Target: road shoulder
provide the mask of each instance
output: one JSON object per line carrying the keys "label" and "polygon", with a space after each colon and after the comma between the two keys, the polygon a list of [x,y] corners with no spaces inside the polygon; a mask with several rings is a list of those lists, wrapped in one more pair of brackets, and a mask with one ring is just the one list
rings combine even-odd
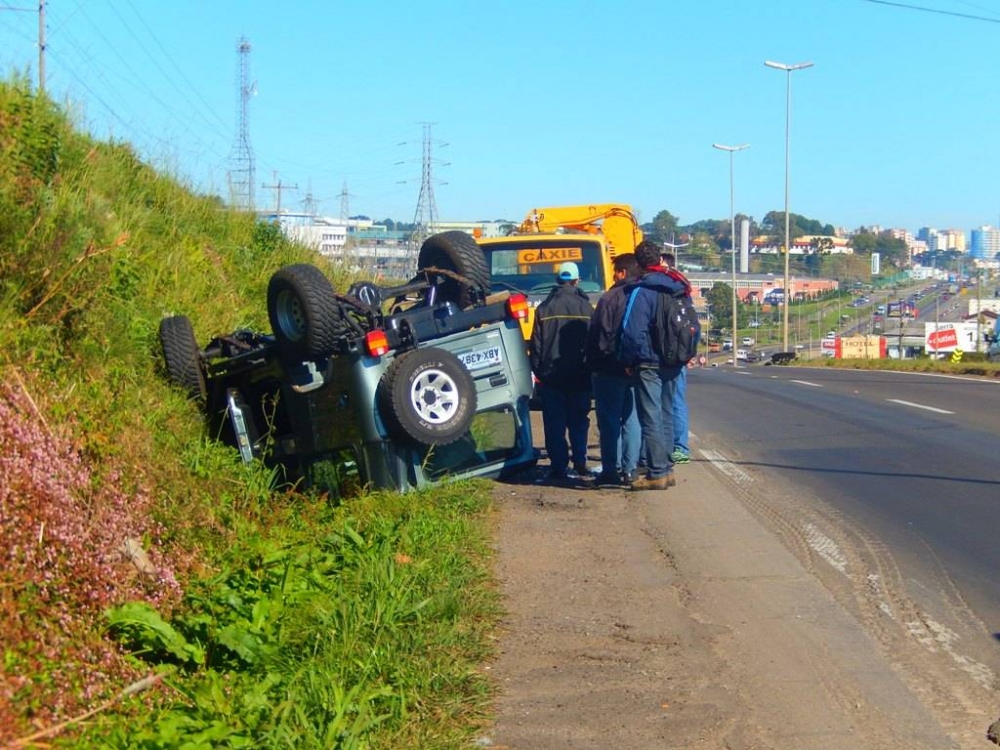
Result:
{"label": "road shoulder", "polygon": [[496,723],[487,739],[495,747],[546,750],[553,748],[761,748],[946,748],[955,746],[898,677],[873,640],[775,538],[756,521],[703,459],[678,468],[678,486],[667,491],[639,493],[555,488],[535,484],[497,485],[497,571],[507,606],[498,659],[490,666],[499,690]]}

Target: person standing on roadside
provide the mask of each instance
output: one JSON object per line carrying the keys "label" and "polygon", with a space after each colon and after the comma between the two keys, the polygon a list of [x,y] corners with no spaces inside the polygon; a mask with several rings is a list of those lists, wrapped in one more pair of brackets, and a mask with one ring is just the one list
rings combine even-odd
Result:
{"label": "person standing on roadside", "polygon": [[[593,310],[588,296],[578,288],[579,268],[574,262],[565,262],[559,266],[557,274],[558,285],[537,308],[529,349],[531,367],[538,381],[537,389],[541,400],[545,443],[550,462],[550,480],[557,483],[569,482],[568,467],[571,452],[574,471],[582,477],[587,477],[587,446],[591,392],[590,375],[585,362],[585,348],[587,333]],[[566,439],[569,434],[569,449]]]}
{"label": "person standing on roadside", "polygon": [[[674,465],[690,463],[690,449],[688,443],[688,408],[686,400],[686,391],[687,367],[683,367],[673,382],[672,402],[673,406],[673,443],[671,457]],[[667,275],[686,286],[689,297],[691,288],[689,280],[676,268],[676,262],[674,254],[669,252],[661,254],[661,263],[667,270]]]}
{"label": "person standing on roadside", "polygon": [[673,473],[673,396],[675,381],[684,366],[669,365],[662,360],[653,343],[660,294],[680,294],[686,291],[685,284],[667,274],[670,270],[661,264],[659,248],[655,243],[644,239],[636,248],[635,257],[644,274],[631,290],[622,323],[619,347],[619,359],[636,380],[636,399],[644,451],[648,465],[648,475],[635,478],[629,486],[634,490],[666,489],[676,483]]}
{"label": "person standing on roadside", "polygon": [[596,480],[598,486],[609,487],[621,486],[631,481],[636,470],[641,440],[640,428],[635,405],[635,390],[633,378],[628,376],[625,367],[617,358],[617,341],[628,298],[626,289],[638,280],[640,272],[634,253],[617,256],[613,263],[614,285],[598,299],[587,335],[586,360],[591,371],[595,409],[599,434],[602,469]]}

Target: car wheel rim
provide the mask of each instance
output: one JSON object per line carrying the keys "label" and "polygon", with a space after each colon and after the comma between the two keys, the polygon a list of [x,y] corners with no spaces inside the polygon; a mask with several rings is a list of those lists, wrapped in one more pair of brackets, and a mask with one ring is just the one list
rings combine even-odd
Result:
{"label": "car wheel rim", "polygon": [[290,339],[295,340],[300,339],[305,328],[305,317],[303,308],[297,296],[289,292],[285,291],[280,293],[276,306],[279,327],[284,335]]}
{"label": "car wheel rim", "polygon": [[444,424],[454,417],[459,403],[458,387],[452,377],[440,369],[428,369],[421,372],[413,382],[410,389],[411,405],[418,416],[426,422],[437,425]]}

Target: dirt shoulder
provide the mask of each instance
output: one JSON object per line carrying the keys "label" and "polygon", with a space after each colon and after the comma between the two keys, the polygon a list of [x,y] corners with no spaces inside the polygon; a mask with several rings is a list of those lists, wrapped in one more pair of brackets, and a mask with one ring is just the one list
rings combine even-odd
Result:
{"label": "dirt shoulder", "polygon": [[490,667],[500,690],[496,725],[480,741],[484,746],[538,750],[593,748],[646,749],[655,747],[802,750],[990,747],[980,726],[942,725],[894,670],[892,660],[807,569],[743,506],[719,472],[696,454],[696,460],[677,469],[678,485],[668,491],[637,493],[615,490],[575,490],[530,483],[496,486],[498,574],[508,609],[498,660]]}

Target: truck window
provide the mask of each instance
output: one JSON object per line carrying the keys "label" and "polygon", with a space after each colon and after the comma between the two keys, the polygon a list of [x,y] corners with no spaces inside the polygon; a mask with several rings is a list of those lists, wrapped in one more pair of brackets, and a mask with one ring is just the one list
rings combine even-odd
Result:
{"label": "truck window", "polygon": [[562,262],[571,261],[577,264],[580,272],[579,288],[585,292],[601,292],[610,286],[604,275],[600,244],[582,237],[570,236],[566,240],[542,241],[526,237],[523,241],[513,242],[506,238],[502,245],[481,244],[490,266],[492,277],[492,291],[516,291],[532,295],[546,295],[556,284],[556,272]]}

